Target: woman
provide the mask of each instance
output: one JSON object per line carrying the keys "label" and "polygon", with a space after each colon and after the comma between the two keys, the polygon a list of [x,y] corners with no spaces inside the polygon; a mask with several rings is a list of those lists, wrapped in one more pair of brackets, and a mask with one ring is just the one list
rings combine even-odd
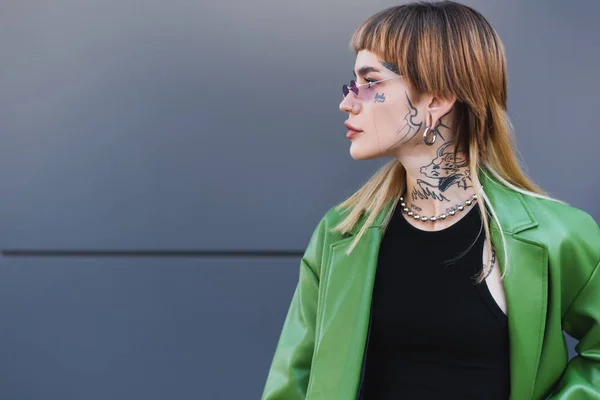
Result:
{"label": "woman", "polygon": [[[545,196],[522,172],[515,157],[506,110],[507,80],[503,47],[494,30],[480,14],[466,6],[447,1],[438,3],[418,3],[389,8],[369,18],[356,30],[350,43],[356,54],[355,73],[357,81],[344,86],[340,110],[346,113],[351,156],[355,159],[394,158],[353,195],[329,211],[318,224],[301,261],[299,280],[280,338],[262,399],[494,399],[600,399],[600,228],[588,214]],[[569,362],[562,330],[579,340],[577,356]]]}

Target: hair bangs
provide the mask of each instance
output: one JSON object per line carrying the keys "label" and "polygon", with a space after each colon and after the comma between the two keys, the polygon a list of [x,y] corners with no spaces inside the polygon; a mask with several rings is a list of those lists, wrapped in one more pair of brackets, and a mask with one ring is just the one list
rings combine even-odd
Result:
{"label": "hair bangs", "polygon": [[430,9],[430,4],[423,3],[417,8],[407,5],[388,8],[374,15],[362,23],[355,31],[350,41],[350,49],[356,53],[362,50],[367,50],[376,54],[384,60],[396,66],[399,74],[405,77],[412,88],[420,93],[433,92],[443,96],[454,94],[449,90],[447,64],[448,50],[446,45],[448,36],[447,24],[443,15]]}

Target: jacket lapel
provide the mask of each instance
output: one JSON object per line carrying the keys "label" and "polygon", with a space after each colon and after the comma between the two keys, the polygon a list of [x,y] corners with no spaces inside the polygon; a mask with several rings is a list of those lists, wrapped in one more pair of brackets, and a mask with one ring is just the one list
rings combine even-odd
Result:
{"label": "jacket lapel", "polygon": [[[543,247],[537,244],[525,241],[517,237],[506,236],[506,243],[509,255],[509,270],[503,281],[507,302],[507,310],[509,325],[510,359],[511,394],[511,400],[532,399],[536,376],[540,359],[545,327],[547,300],[547,253]],[[492,232],[495,243],[499,243],[499,232]],[[503,255],[499,254],[499,262],[503,262]]]}
{"label": "jacket lapel", "polygon": [[[345,255],[355,236],[348,237],[330,244],[326,278],[322,277],[321,310],[317,327],[317,339],[308,399],[328,399],[332,398],[349,399],[355,398],[360,378],[369,322],[371,300],[379,249],[384,232],[383,221],[394,202],[390,202],[367,230],[350,255]],[[499,218],[506,242],[510,266],[503,282],[506,295],[509,325],[510,355],[511,400],[523,400],[532,398],[544,335],[548,286],[547,251],[544,246],[520,235],[524,231],[536,227],[537,223],[520,194],[507,190],[483,175],[480,178],[485,192]],[[491,233],[499,260],[504,266],[504,255],[501,246],[501,234],[496,223],[491,220]]]}
{"label": "jacket lapel", "polygon": [[317,343],[313,360],[313,369],[307,399],[355,399],[361,373],[362,361],[369,323],[371,298],[379,247],[381,240],[381,230],[377,228],[369,228],[348,257],[346,253],[354,237],[350,236],[331,245],[324,292],[321,294],[322,310],[317,326]]}
{"label": "jacket lapel", "polygon": [[[508,270],[503,281],[507,302],[507,312],[509,325],[511,394],[511,400],[532,399],[534,386],[542,349],[546,318],[548,287],[548,253],[545,246],[526,237],[525,231],[538,225],[522,195],[506,189],[482,174],[481,180],[484,190],[498,216],[506,243],[508,255]],[[504,252],[501,246],[501,231],[493,220],[491,226],[492,240],[496,249],[501,266],[505,265]]]}

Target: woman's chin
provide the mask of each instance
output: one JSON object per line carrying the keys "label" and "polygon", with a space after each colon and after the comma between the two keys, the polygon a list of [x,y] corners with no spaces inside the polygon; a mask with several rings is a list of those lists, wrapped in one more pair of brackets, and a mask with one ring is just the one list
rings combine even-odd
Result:
{"label": "woman's chin", "polygon": [[380,155],[372,149],[365,148],[365,147],[353,142],[350,148],[350,156],[355,160],[367,160],[376,158]]}

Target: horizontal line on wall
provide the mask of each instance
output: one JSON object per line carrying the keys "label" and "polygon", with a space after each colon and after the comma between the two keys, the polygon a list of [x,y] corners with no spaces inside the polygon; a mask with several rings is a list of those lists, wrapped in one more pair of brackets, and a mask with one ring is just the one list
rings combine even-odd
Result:
{"label": "horizontal line on wall", "polygon": [[261,250],[253,251],[239,250],[217,251],[198,251],[176,250],[2,250],[0,254],[5,257],[182,257],[186,258],[203,257],[232,258],[251,258],[256,257],[260,258],[269,257],[301,257],[304,251],[279,251]]}

